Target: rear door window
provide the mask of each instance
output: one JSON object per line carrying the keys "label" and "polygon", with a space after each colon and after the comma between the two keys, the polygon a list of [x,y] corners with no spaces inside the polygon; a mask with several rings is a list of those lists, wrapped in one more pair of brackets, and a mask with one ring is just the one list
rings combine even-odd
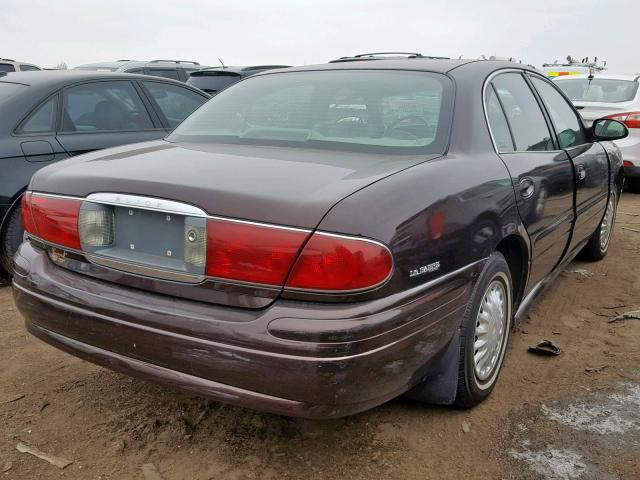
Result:
{"label": "rear door window", "polygon": [[64,95],[62,132],[121,131],[130,131],[150,129],[154,128],[152,121],[142,101],[132,83],[128,81],[112,81],[108,82],[97,82],[84,84],[65,89]]}
{"label": "rear door window", "polygon": [[16,70],[13,64],[0,63],[0,72],[12,72],[16,71]]}
{"label": "rear door window", "polygon": [[550,116],[557,135],[560,148],[568,148],[586,143],[587,141],[586,135],[575,111],[555,88],[546,81],[536,77],[532,77],[532,81],[542,100]]}
{"label": "rear door window", "polygon": [[41,69],[35,65],[21,64],[20,66],[20,70],[23,71],[40,71]]}
{"label": "rear door window", "polygon": [[171,128],[176,126],[189,115],[207,100],[207,98],[187,88],[167,83],[148,81],[142,82],[155,101],[166,118]]}
{"label": "rear door window", "polygon": [[517,151],[542,151],[555,149],[551,135],[542,111],[532,91],[520,73],[505,73],[496,76],[492,82],[502,105],[513,135]]}
{"label": "rear door window", "polygon": [[490,84],[487,90],[485,99],[486,111],[491,133],[497,149],[499,153],[507,153],[515,150],[510,130],[506,117],[493,87]]}
{"label": "rear door window", "polygon": [[19,130],[20,133],[39,133],[54,132],[55,128],[57,107],[58,96],[56,95],[49,99],[35,110],[23,123]]}

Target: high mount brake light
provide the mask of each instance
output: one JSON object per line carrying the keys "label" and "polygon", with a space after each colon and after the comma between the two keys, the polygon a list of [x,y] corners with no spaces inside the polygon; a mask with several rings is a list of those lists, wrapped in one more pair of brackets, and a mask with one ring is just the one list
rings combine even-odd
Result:
{"label": "high mount brake light", "polygon": [[[300,229],[209,217],[201,227],[190,225],[188,216],[185,220],[185,240],[184,261],[190,265],[203,266],[205,275],[216,279],[297,290],[335,293],[365,290],[379,286],[389,278],[393,269],[392,255],[386,246],[372,240]],[[80,199],[42,195],[28,191],[22,198],[22,215],[24,228],[30,234],[54,245],[80,250],[111,245],[114,241],[115,223],[110,208]]]}
{"label": "high mount brake light", "polygon": [[360,290],[371,288],[381,284],[390,277],[393,267],[393,262],[391,254],[387,248],[381,244],[369,240],[322,233],[314,233],[300,254],[286,283],[286,288],[334,292]]}
{"label": "high mount brake light", "polygon": [[628,112],[609,115],[603,118],[617,120],[625,124],[629,129],[636,128],[640,128],[640,112],[634,111],[636,112]]}

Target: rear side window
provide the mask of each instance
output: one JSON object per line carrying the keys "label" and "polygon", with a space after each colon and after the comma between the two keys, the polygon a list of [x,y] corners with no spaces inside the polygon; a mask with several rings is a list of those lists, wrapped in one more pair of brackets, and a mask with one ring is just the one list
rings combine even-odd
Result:
{"label": "rear side window", "polygon": [[190,90],[190,89],[166,83],[148,81],[144,81],[143,83],[165,116],[171,128],[176,126],[189,115],[207,100],[207,98]]}
{"label": "rear side window", "polygon": [[494,88],[490,85],[487,89],[485,101],[486,107],[486,111],[491,133],[497,149],[499,153],[506,153],[515,151],[508,123],[501,105],[495,92]]}
{"label": "rear side window", "polygon": [[536,151],[555,150],[551,135],[541,109],[528,85],[520,73],[503,73],[494,78],[493,82],[502,105],[513,135],[517,151]]}
{"label": "rear side window", "polygon": [[148,74],[153,76],[157,76],[167,78],[178,80],[180,80],[179,74],[177,70],[167,69],[148,69]]}
{"label": "rear side window", "polygon": [[77,132],[141,130],[153,128],[153,124],[145,107],[137,92],[131,83],[127,81],[116,81],[112,82],[99,82],[84,84],[65,89],[63,109],[63,119],[62,132]]}
{"label": "rear side window", "polygon": [[540,95],[551,118],[552,122],[557,134],[560,148],[568,148],[586,143],[587,139],[583,129],[575,111],[555,88],[545,80],[533,77],[532,82]]}
{"label": "rear side window", "polygon": [[40,71],[41,69],[35,65],[21,64],[20,66],[20,70],[23,71]]}
{"label": "rear side window", "polygon": [[57,108],[57,102],[58,96],[55,95],[40,106],[29,116],[19,129],[20,133],[38,133],[51,132],[55,131],[55,119]]}
{"label": "rear side window", "polygon": [[10,64],[0,63],[0,72],[12,72],[16,71],[14,65]]}

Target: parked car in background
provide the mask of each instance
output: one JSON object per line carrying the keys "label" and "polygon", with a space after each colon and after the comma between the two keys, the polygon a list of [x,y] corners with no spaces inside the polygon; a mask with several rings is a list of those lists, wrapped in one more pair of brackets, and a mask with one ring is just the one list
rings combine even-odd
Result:
{"label": "parked car in background", "polygon": [[607,140],[623,138],[628,129],[616,120],[598,120],[587,130],[574,107],[551,81],[531,68],[508,62],[412,59],[343,62],[271,71],[255,75],[222,91],[190,116],[164,140],[108,149],[45,168],[35,174],[22,201],[27,237],[15,257],[14,295],[29,331],[46,342],[97,364],[239,405],[290,416],[339,417],[371,408],[407,391],[418,400],[471,407],[487,397],[497,382],[513,320],[521,317],[533,300],[579,252],[596,261],[608,253],[622,181],[622,163],[618,149]]}
{"label": "parked car in background", "polygon": [[0,72],[8,72],[31,71],[36,71],[43,70],[38,66],[30,63],[17,61],[10,59],[0,58]]}
{"label": "parked car in background", "polygon": [[214,95],[233,84],[249,76],[268,70],[286,68],[290,66],[284,65],[261,65],[257,66],[235,66],[213,67],[208,68],[191,73],[187,81],[188,84],[201,89],[211,95]]}
{"label": "parked car in background", "polygon": [[598,59],[596,56],[592,62],[588,57],[578,60],[568,55],[565,62],[558,62],[557,60],[552,63],[544,63],[542,66],[542,72],[549,77],[554,78],[577,75],[585,75],[594,74],[606,70],[606,61],[602,63],[598,63]]}
{"label": "parked car in background", "polygon": [[625,124],[629,130],[629,136],[615,142],[622,152],[625,174],[630,190],[640,192],[640,75],[618,75],[606,73],[600,73],[596,75],[577,75],[569,77],[558,78],[555,82],[574,104],[589,127],[594,120],[602,117],[618,120]]}
{"label": "parked car in background", "polygon": [[[79,154],[114,146],[162,138],[187,116],[210,98],[207,94],[180,82],[136,75],[74,71],[43,71],[39,72],[11,73],[0,76],[0,165],[2,171],[0,178],[0,267],[10,273],[12,269],[12,257],[22,239],[23,232],[20,214],[20,198],[34,172],[54,162]],[[142,171],[136,175],[144,176]]]}
{"label": "parked car in background", "polygon": [[128,73],[163,77],[186,82],[191,73],[204,68],[209,68],[194,61],[176,60],[155,60],[147,61],[125,60],[120,60],[113,62],[106,62],[86,64],[75,67],[74,70],[78,70],[104,72]]}

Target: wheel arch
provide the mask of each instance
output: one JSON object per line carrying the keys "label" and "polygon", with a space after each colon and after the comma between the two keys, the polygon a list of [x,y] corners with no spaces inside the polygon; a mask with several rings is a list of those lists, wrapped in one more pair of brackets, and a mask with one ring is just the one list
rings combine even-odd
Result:
{"label": "wheel arch", "polygon": [[513,296],[514,302],[513,309],[515,312],[523,297],[529,271],[529,256],[528,249],[524,240],[519,236],[514,233],[502,238],[495,248],[495,250],[501,253],[505,258],[509,267],[513,284]]}
{"label": "wheel arch", "polygon": [[14,210],[20,203],[24,193],[28,188],[27,184],[18,191],[11,200],[11,204],[5,213],[3,218],[0,218],[0,235],[2,235],[5,227],[6,222]]}

